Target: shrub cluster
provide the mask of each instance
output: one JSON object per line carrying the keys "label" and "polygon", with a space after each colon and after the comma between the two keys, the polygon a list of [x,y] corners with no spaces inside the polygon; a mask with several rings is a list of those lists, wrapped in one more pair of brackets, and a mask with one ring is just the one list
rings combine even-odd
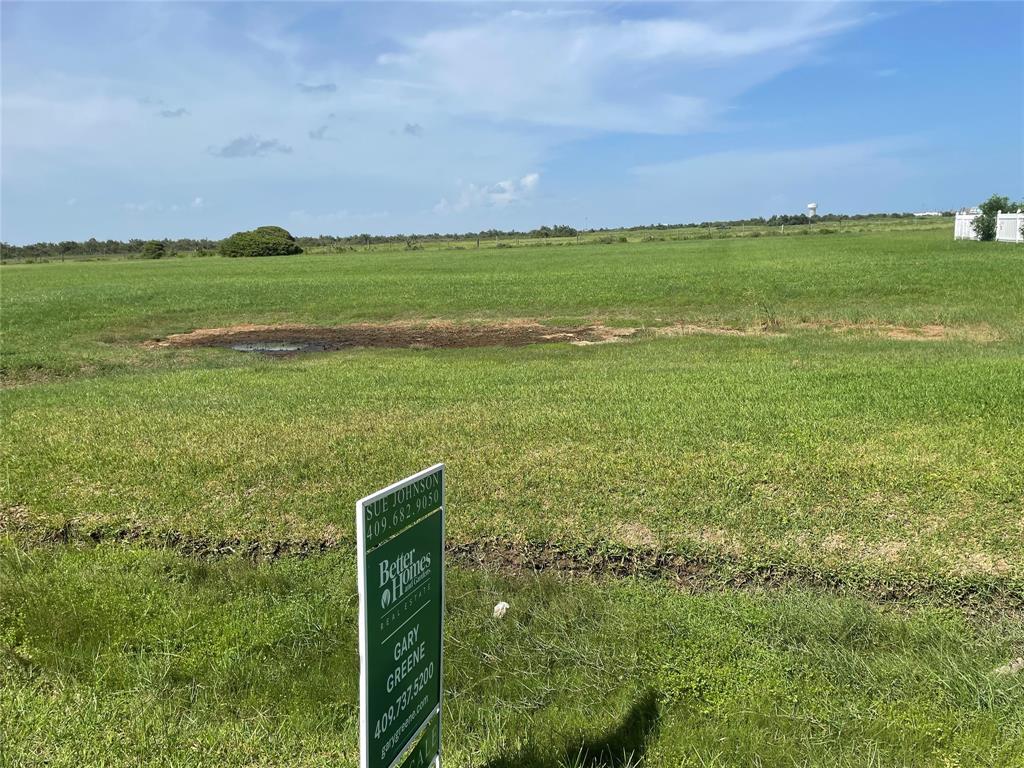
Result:
{"label": "shrub cluster", "polygon": [[142,247],[141,254],[143,258],[154,259],[161,259],[166,253],[166,244],[162,241],[152,240],[144,243]]}
{"label": "shrub cluster", "polygon": [[[974,221],[973,228],[981,241],[992,241],[996,239],[997,229],[997,216],[999,212],[1008,213],[1024,208],[1024,201],[1018,202],[1012,202],[1007,196],[993,195],[979,206],[981,213]],[[1024,225],[1021,232],[1024,233]]]}
{"label": "shrub cluster", "polygon": [[275,226],[263,226],[253,230],[235,233],[221,242],[220,251],[222,255],[230,258],[245,257],[255,257],[298,254],[302,253],[302,249],[296,242],[294,237],[285,229]]}

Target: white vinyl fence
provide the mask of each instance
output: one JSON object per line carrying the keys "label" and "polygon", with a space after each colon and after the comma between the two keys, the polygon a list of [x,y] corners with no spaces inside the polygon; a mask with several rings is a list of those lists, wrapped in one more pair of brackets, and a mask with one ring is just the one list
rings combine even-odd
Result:
{"label": "white vinyl fence", "polygon": [[[1001,242],[1024,243],[1024,236],[1021,232],[1021,228],[1024,223],[1024,214],[1019,210],[1015,213],[1005,213],[999,212],[997,215],[996,240]],[[975,231],[973,225],[979,213],[957,213],[955,218],[954,235],[955,240],[979,240],[978,236]]]}
{"label": "white vinyl fence", "polygon": [[1021,233],[1021,226],[1024,225],[1024,213],[1018,210],[1016,213],[999,213],[997,217],[996,240],[1003,242],[1010,242],[1019,243],[1024,242],[1024,237]]}
{"label": "white vinyl fence", "polygon": [[975,240],[979,239],[973,228],[973,224],[975,220],[980,214],[974,213],[957,213],[955,219],[954,240]]}

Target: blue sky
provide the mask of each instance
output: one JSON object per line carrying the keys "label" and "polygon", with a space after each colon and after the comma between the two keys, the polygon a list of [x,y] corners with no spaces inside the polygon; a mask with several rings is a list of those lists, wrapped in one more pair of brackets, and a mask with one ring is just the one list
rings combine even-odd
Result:
{"label": "blue sky", "polygon": [[219,236],[272,222],[300,234],[446,232],[556,224],[607,226],[741,217],[800,211],[813,199],[822,213],[946,209],[975,203],[994,192],[1024,198],[1024,3],[677,3],[455,4],[425,3],[2,3],[2,237],[12,243],[60,239]]}

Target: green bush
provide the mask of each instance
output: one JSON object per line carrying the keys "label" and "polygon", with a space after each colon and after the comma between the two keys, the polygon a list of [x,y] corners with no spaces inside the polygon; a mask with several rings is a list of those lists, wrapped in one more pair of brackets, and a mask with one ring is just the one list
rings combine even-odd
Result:
{"label": "green bush", "polygon": [[220,251],[223,256],[231,258],[246,257],[255,257],[298,254],[303,252],[292,235],[281,227],[271,226],[264,226],[251,231],[245,231],[236,233],[227,238],[220,243]]}
{"label": "green bush", "polygon": [[155,240],[150,240],[143,244],[141,253],[143,258],[152,259],[160,259],[166,254],[166,247],[164,242]]}
{"label": "green bush", "polygon": [[258,227],[253,231],[259,234],[283,238],[295,243],[295,239],[288,231],[281,227],[270,225]]}
{"label": "green bush", "polygon": [[1014,212],[1020,208],[1024,208],[1024,202],[1012,202],[1007,196],[993,195],[978,207],[982,213],[974,220],[973,227],[980,240],[985,241],[995,240],[997,232],[997,216],[999,212],[1006,213]]}
{"label": "green bush", "polygon": [[1006,196],[992,195],[989,199],[980,205],[981,214],[973,221],[973,228],[981,241],[991,241],[995,239],[997,226],[997,211],[1006,211],[1009,206],[1009,200]]}

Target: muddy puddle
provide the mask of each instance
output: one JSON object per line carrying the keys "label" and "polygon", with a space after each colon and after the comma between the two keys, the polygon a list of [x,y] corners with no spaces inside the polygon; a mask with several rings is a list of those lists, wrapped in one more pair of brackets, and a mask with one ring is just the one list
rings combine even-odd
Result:
{"label": "muddy puddle", "polygon": [[356,324],[332,327],[296,325],[249,325],[197,330],[189,333],[177,334],[148,344],[155,347],[215,347],[271,356],[289,356],[303,353],[333,351],[354,348],[400,348],[417,349],[464,348],[494,346],[511,347],[530,344],[565,342],[579,344],[603,343],[635,335],[636,328],[614,329],[601,326],[555,327],[531,323],[488,325],[438,324],[427,325],[376,324]]}
{"label": "muddy puddle", "polygon": [[[706,325],[680,324],[649,328],[609,327],[598,324],[572,327],[558,327],[524,321],[500,324],[413,323],[355,324],[328,327],[296,324],[270,325],[241,325],[219,328],[200,329],[147,342],[146,346],[157,348],[217,347],[248,353],[284,357],[307,353],[334,351],[355,348],[391,348],[424,349],[489,347],[515,347],[541,343],[567,343],[580,346],[624,341],[633,339],[699,335],[732,336],[785,336],[788,329],[760,326],[741,328]],[[956,339],[984,342],[997,340],[999,335],[987,327],[950,328],[932,325],[917,328],[879,324],[800,323],[791,328],[798,331],[825,331],[835,333],[858,333],[864,336],[881,336],[902,341],[936,341]]]}

